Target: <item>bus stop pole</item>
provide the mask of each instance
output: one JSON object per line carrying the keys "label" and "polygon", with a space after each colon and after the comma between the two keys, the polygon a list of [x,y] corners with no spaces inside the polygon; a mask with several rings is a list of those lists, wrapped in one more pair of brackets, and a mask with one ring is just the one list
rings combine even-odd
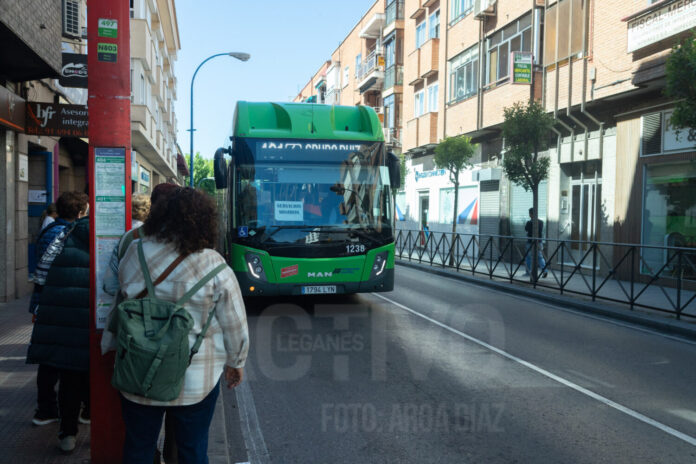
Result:
{"label": "bus stop pole", "polygon": [[110,385],[114,355],[101,356],[100,345],[106,311],[110,305],[108,295],[101,291],[101,278],[110,253],[120,236],[131,224],[130,209],[131,192],[130,171],[131,138],[130,105],[130,56],[129,1],[88,0],[88,71],[89,155],[87,167],[90,203],[90,297],[91,301],[90,322],[91,454],[92,464],[115,464],[121,462],[124,431],[118,392]]}

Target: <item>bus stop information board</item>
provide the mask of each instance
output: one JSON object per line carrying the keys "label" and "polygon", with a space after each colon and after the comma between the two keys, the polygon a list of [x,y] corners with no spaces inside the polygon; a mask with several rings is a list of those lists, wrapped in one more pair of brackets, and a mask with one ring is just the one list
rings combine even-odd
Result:
{"label": "bus stop information board", "polygon": [[105,148],[95,147],[95,221],[96,243],[96,290],[97,294],[96,329],[104,329],[107,316],[114,298],[103,290],[103,277],[113,250],[125,230],[126,201],[125,192],[125,178],[126,172],[124,148]]}

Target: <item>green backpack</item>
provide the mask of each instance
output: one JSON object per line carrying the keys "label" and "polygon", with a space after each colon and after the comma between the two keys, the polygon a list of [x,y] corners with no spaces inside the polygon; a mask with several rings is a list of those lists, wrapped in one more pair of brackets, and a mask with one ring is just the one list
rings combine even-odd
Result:
{"label": "green backpack", "polygon": [[222,263],[205,276],[176,302],[170,302],[156,298],[154,287],[148,270],[143,251],[142,241],[138,241],[138,255],[148,292],[146,298],[125,300],[118,305],[110,329],[116,336],[117,349],[112,384],[118,390],[158,401],[172,401],[179,396],[187,367],[198,350],[215,313],[215,308],[210,312],[207,320],[190,351],[188,334],[194,324],[192,317],[183,305],[211,279],[228,265]]}

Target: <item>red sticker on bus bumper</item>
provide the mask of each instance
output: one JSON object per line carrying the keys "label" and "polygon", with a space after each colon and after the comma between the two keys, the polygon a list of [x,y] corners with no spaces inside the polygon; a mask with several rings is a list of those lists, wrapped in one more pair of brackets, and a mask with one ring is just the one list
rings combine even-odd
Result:
{"label": "red sticker on bus bumper", "polygon": [[286,267],[281,269],[281,278],[284,278],[299,274],[298,273],[298,265],[292,265],[294,266]]}

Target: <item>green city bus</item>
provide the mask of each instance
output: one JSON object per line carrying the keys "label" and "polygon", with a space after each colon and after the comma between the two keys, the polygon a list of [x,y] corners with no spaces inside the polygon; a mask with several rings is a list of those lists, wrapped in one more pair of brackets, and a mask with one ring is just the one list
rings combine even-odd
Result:
{"label": "green city bus", "polygon": [[222,219],[225,255],[236,274],[244,296],[335,294],[392,291],[394,278],[394,208],[392,191],[400,182],[398,157],[386,152],[380,121],[372,108],[364,106],[351,107],[300,103],[267,103],[237,102],[230,147],[217,149],[214,162],[216,188],[228,189]]}

